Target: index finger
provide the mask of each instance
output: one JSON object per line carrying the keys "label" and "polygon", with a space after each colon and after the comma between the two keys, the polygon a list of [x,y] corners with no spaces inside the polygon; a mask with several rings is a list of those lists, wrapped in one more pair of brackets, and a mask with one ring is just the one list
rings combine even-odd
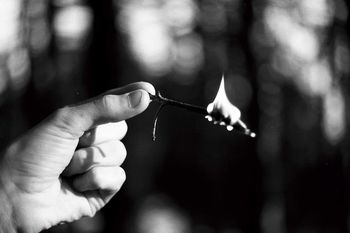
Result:
{"label": "index finger", "polygon": [[125,121],[121,121],[119,122],[115,122],[99,125],[96,127],[92,129],[85,132],[81,138],[80,136],[79,142],[79,146],[81,147],[85,147],[93,145],[100,144],[100,143],[112,140],[120,140],[126,135],[127,131],[127,125]]}

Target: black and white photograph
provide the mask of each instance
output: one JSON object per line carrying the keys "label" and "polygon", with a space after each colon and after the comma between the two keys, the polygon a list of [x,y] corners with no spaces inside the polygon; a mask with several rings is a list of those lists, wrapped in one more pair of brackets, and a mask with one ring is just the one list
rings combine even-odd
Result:
{"label": "black and white photograph", "polygon": [[328,233],[350,233],[350,0],[0,0],[0,233]]}

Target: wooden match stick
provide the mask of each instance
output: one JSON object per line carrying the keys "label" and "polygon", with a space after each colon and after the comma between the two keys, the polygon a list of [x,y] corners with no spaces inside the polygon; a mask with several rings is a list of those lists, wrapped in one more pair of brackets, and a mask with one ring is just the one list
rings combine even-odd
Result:
{"label": "wooden match stick", "polygon": [[[162,106],[169,105],[187,110],[193,112],[198,113],[207,117],[210,117],[207,119],[213,119],[215,123],[216,122],[220,122],[220,125],[230,126],[234,127],[232,128],[237,131],[253,138],[257,135],[249,129],[248,129],[246,125],[243,121],[239,120],[235,123],[232,126],[227,120],[227,119],[218,112],[208,113],[207,109],[206,108],[190,104],[167,98],[162,96],[158,90],[155,95],[149,94],[152,101],[156,101],[160,103]],[[155,140],[155,132],[153,132],[154,138]],[[155,120],[155,125],[156,125],[157,118]],[[157,114],[158,117],[158,115],[160,111],[158,111]],[[154,128],[155,131],[155,126]]]}

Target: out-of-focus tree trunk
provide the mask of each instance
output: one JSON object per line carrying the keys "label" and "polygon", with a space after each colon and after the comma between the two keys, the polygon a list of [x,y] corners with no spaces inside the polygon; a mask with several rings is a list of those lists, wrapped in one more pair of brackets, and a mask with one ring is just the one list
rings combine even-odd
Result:
{"label": "out-of-focus tree trunk", "polygon": [[118,56],[116,49],[117,48],[116,44],[119,43],[116,32],[116,28],[115,24],[116,14],[113,2],[113,0],[99,1],[90,0],[89,3],[93,12],[93,20],[91,36],[91,43],[88,52],[85,74],[86,76],[86,82],[90,97],[96,95],[108,89],[114,88],[118,78],[118,66],[122,66],[123,59]]}

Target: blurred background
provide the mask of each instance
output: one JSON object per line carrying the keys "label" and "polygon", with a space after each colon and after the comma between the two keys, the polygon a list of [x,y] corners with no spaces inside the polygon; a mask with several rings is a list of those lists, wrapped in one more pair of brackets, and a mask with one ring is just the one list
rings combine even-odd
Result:
{"label": "blurred background", "polygon": [[146,112],[128,121],[129,131],[124,141],[128,151],[128,157],[124,165],[128,179],[113,201],[92,219],[87,218],[74,223],[53,228],[47,232],[110,233],[332,233],[350,232],[350,105],[349,0],[101,0],[0,0],[0,149],[4,149],[12,140],[25,132],[57,108],[89,98],[109,89],[141,80],[150,82],[167,97],[203,106],[212,101],[220,84],[221,76],[225,74],[226,91],[230,101],[241,109],[243,119],[258,135],[256,140],[208,123],[202,116],[169,107],[163,110],[158,121],[157,142],[152,141],[152,123],[158,105],[153,102]]}

